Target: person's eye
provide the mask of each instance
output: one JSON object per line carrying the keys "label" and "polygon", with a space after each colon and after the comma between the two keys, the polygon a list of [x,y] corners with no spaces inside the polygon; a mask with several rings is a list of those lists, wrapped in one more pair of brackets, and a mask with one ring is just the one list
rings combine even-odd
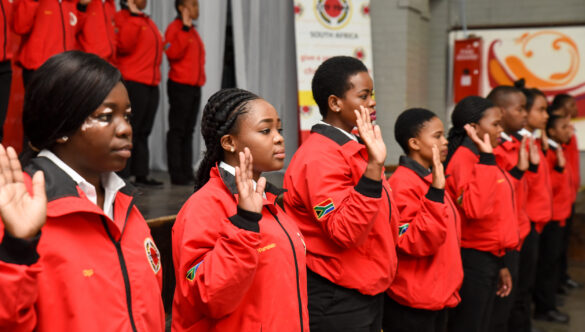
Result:
{"label": "person's eye", "polygon": [[124,116],[124,120],[128,122],[130,122],[130,121],[132,117],[132,113],[125,113]]}
{"label": "person's eye", "polygon": [[359,97],[363,100],[366,100],[368,97],[368,95],[366,94],[362,95]]}
{"label": "person's eye", "polygon": [[283,132],[283,128],[278,128],[277,130],[279,133],[280,134],[284,133]]}
{"label": "person's eye", "polygon": [[93,117],[96,119],[101,122],[103,122],[107,123],[111,122],[112,118],[112,113],[103,113]]}
{"label": "person's eye", "polygon": [[270,133],[270,129],[266,128],[267,129],[263,129],[259,131],[261,134],[268,135]]}

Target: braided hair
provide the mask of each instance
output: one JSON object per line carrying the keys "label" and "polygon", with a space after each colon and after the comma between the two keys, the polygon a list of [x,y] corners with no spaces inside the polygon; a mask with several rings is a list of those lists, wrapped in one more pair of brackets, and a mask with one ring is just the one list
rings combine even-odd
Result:
{"label": "braided hair", "polygon": [[451,116],[452,124],[453,126],[450,130],[448,136],[448,154],[445,163],[446,166],[457,149],[462,143],[467,134],[464,128],[464,125],[470,123],[478,123],[483,117],[486,110],[495,106],[490,100],[476,96],[468,96],[461,100],[456,106]]}
{"label": "braided hair", "polygon": [[230,88],[221,90],[212,95],[208,100],[204,108],[201,123],[201,131],[205,142],[206,150],[203,158],[196,173],[195,182],[195,192],[205,185],[209,179],[209,175],[210,171],[215,164],[223,160],[224,156],[224,151],[220,143],[221,137],[227,134],[233,134],[237,133],[237,119],[243,114],[247,113],[249,109],[249,102],[255,100],[260,99],[260,97],[248,91],[236,88]]}

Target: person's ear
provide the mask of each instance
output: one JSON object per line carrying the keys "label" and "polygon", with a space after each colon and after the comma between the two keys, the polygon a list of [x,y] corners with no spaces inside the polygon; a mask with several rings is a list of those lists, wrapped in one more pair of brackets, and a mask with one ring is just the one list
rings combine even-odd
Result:
{"label": "person's ear", "polygon": [[342,99],[334,95],[330,95],[328,98],[328,105],[329,109],[336,113],[340,113],[342,109],[343,105]]}
{"label": "person's ear", "polygon": [[420,151],[421,147],[420,146],[420,141],[416,138],[412,137],[408,139],[408,143],[409,151]]}
{"label": "person's ear", "polygon": [[230,134],[226,134],[220,138],[220,143],[223,149],[223,150],[228,152],[233,153],[237,151],[237,143],[235,137]]}

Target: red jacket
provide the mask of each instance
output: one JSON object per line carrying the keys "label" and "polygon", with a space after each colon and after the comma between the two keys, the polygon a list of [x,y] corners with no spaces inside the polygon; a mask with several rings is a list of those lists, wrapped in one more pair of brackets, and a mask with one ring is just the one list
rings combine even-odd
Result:
{"label": "red jacket", "polygon": [[125,8],[115,14],[115,22],[118,30],[117,37],[117,65],[122,74],[124,79],[152,86],[157,86],[161,78],[160,67],[162,60],[162,37],[158,28],[154,22],[147,16],[143,14],[135,15]]}
{"label": "red jacket", "polygon": [[1,27],[0,36],[0,43],[1,47],[0,56],[0,62],[11,60],[13,56],[12,51],[12,33],[11,28],[12,24],[12,20],[13,0],[0,0],[0,23]]}
{"label": "red jacket", "polygon": [[455,307],[460,301],[459,291],[463,278],[463,271],[460,253],[460,217],[452,200],[444,191],[431,187],[432,173],[410,158],[401,156],[400,165],[388,181],[393,189],[400,215],[400,232],[397,247],[399,265],[393,282],[387,293],[395,301],[405,306],[428,310],[438,310],[448,307]]}
{"label": "red jacket", "polygon": [[578,149],[576,135],[573,135],[570,140],[567,144],[563,144],[563,147],[568,165],[572,191],[571,198],[573,202],[576,200],[576,196],[579,190],[580,186],[580,153]]}
{"label": "red jacket", "polygon": [[540,233],[548,221],[550,221],[552,217],[552,201],[553,201],[551,185],[551,177],[546,155],[543,152],[541,148],[541,139],[537,139],[536,143],[539,148],[540,162],[538,165],[530,165],[529,171],[525,173],[528,190],[527,195],[526,210],[530,219],[535,225],[536,230]]}
{"label": "red jacket", "polygon": [[[547,152],[547,160],[551,178],[553,203],[552,214],[552,220],[560,222],[561,226],[564,226],[566,220],[571,214],[572,205],[574,201],[572,197],[574,190],[570,182],[571,178],[570,170],[565,167],[561,169],[558,165],[558,160],[556,152],[556,148],[549,144],[549,148]],[[567,166],[571,165],[567,161]]]}
{"label": "red jacket", "polygon": [[363,176],[367,165],[368,155],[365,145],[359,143],[346,136],[338,129],[328,125],[318,124],[312,128],[312,133],[294,155],[285,174],[284,185],[288,191],[284,197],[285,210],[296,222],[304,236],[307,244],[307,268],[334,283],[343,287],[355,289],[365,295],[374,295],[386,291],[394,278],[397,262],[395,248],[398,232],[398,212],[394,204],[389,185],[380,173],[380,182],[371,180]]}
{"label": "red jacket", "polygon": [[87,7],[86,13],[87,13],[85,22],[80,26],[80,30],[77,36],[81,51],[95,54],[112,63],[114,63],[116,52],[116,41],[114,17],[116,12],[114,0],[92,0]]}
{"label": "red jacket", "polygon": [[237,190],[234,177],[226,171],[216,167],[211,170],[209,182],[190,197],[178,214],[173,230],[172,239],[176,284],[173,306],[172,331],[309,331],[308,319],[305,256],[305,248],[302,236],[295,224],[274,201],[281,192],[269,184],[266,188],[266,197],[261,215],[245,211],[237,211]]}
{"label": "red jacket", "polygon": [[204,45],[197,31],[192,27],[189,28],[183,25],[182,20],[178,18],[170,23],[165,33],[165,52],[169,61],[170,68],[169,77],[172,81],[183,84],[200,87],[204,85],[206,80],[205,69],[205,50]]}
{"label": "red jacket", "polygon": [[[526,236],[530,233],[530,219],[526,211],[528,187],[524,173],[526,172],[519,171],[516,167],[518,160],[519,149],[521,144],[522,136],[518,134],[514,134],[509,141],[504,140],[494,149],[494,153],[498,166],[504,170],[517,177],[518,181],[515,182],[514,191],[515,195],[516,219],[518,226],[520,240],[518,248],[519,251]],[[535,171],[536,164],[531,170]]]}
{"label": "red jacket", "polygon": [[15,0],[13,7],[13,18],[12,22],[14,32],[22,36],[21,45],[16,59],[25,69],[36,70],[48,59],[52,56],[65,51],[77,49],[76,35],[78,27],[84,23],[86,6],[77,5],[77,0]]}
{"label": "red jacket", "polygon": [[[16,260],[5,255],[7,247],[15,244],[5,236],[0,248],[0,330],[7,331],[132,331],[132,320],[137,331],[163,331],[165,322],[164,310],[161,298],[162,273],[159,252],[151,237],[149,229],[142,216],[135,206],[130,187],[121,188],[116,197],[114,207],[114,220],[109,219],[99,207],[91,202],[68,175],[47,159],[35,158],[26,170],[30,174],[36,170],[43,170],[46,178],[48,199],[47,218],[35,251],[35,245],[21,240],[19,253],[23,254]],[[30,187],[30,177],[26,175],[26,183]],[[0,221],[0,234],[3,234],[3,225]],[[132,308],[131,316],[128,308]]]}
{"label": "red jacket", "polygon": [[501,258],[509,250],[515,249],[519,244],[518,224],[516,218],[517,214],[514,190],[517,180],[497,165],[493,154],[480,154],[474,143],[467,136],[462,145],[455,151],[446,169],[447,179],[447,192],[452,200],[456,202],[461,219],[461,246],[491,253]]}

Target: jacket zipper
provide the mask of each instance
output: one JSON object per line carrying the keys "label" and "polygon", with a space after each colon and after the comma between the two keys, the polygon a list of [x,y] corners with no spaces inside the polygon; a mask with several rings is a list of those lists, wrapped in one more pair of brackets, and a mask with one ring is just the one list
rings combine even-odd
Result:
{"label": "jacket zipper", "polygon": [[296,253],[295,249],[294,244],[289,234],[283,226],[276,215],[276,214],[271,211],[270,208],[267,208],[269,212],[270,212],[284,232],[288,239],[292,249],[295,266],[296,277],[297,289],[297,293],[299,308],[299,312],[301,332],[303,331],[303,325],[302,306],[301,295],[300,291],[299,270]]}
{"label": "jacket zipper", "polygon": [[7,29],[6,24],[7,26],[6,14],[4,6],[2,0],[0,0],[0,6],[2,11],[3,19],[3,32],[4,36],[3,47],[3,56],[2,61],[4,61],[6,60],[6,56],[7,38]]}
{"label": "jacket zipper", "polygon": [[67,51],[66,44],[66,34],[64,18],[63,13],[62,5],[61,0],[59,2],[61,21],[62,25],[63,39],[63,43],[64,51]]}
{"label": "jacket zipper", "polygon": [[[103,15],[105,23],[105,29],[106,29],[105,33],[109,43],[111,52],[111,53],[112,58],[115,54],[111,39],[110,40],[110,36],[108,32],[108,21],[107,14],[105,6],[105,2],[101,1],[103,10]],[[111,26],[111,21],[110,24]]]}
{"label": "jacket zipper", "polygon": [[148,25],[153,33],[155,40],[155,60],[153,66],[153,78],[152,83],[154,86],[154,83],[156,79],[156,70],[158,59],[158,49],[159,47],[157,31],[152,27],[151,22],[146,22],[149,24]]}
{"label": "jacket zipper", "polygon": [[121,245],[122,238],[125,228],[127,222],[131,211],[134,204],[135,198],[132,198],[128,208],[123,228],[120,236],[120,240],[116,241],[112,235],[107,225],[107,222],[104,216],[101,216],[102,222],[108,236],[114,245],[115,246],[119,262],[123,276],[125,288],[127,307],[130,321],[132,329],[132,331],[137,332],[137,330],[133,315],[132,309],[132,305],[131,290],[128,271]]}
{"label": "jacket zipper", "polygon": [[[382,187],[386,195],[388,201],[389,213],[389,221],[391,221],[392,212],[391,207],[391,202],[388,191],[387,190],[384,186]],[[384,181],[383,179],[382,181]]]}

